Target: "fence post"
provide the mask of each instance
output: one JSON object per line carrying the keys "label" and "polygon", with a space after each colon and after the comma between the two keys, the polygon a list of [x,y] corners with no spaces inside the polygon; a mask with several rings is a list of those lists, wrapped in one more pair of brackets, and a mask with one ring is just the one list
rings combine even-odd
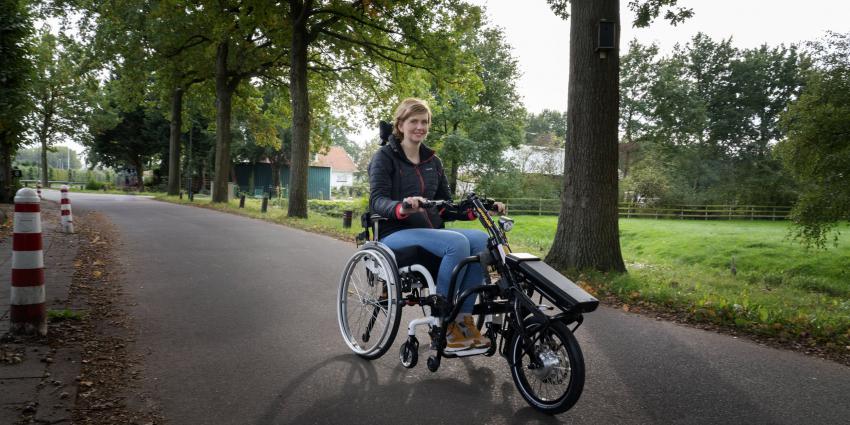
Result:
{"label": "fence post", "polygon": [[539,198],[538,201],[538,215],[541,216],[542,216],[542,198]]}

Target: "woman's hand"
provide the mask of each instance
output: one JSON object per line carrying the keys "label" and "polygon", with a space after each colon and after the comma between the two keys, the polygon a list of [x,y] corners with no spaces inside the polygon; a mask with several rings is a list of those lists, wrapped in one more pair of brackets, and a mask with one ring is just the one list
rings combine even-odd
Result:
{"label": "woman's hand", "polygon": [[[422,210],[420,207],[420,202],[424,202],[427,200],[420,196],[411,196],[403,199],[402,203],[401,214],[410,214],[418,212]],[[406,209],[405,205],[409,205],[411,207]]]}

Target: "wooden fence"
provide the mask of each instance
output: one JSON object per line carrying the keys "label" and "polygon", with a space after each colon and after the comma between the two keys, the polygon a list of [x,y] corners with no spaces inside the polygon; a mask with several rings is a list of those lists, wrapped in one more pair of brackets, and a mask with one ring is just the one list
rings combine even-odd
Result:
{"label": "wooden fence", "polygon": [[[661,206],[644,206],[637,204],[621,203],[619,207],[619,217],[625,218],[683,219],[716,220],[786,220],[791,210],[791,206],[724,205],[683,205]],[[512,198],[504,200],[509,214],[520,215],[558,215],[560,211],[560,200],[556,199],[520,198]]]}

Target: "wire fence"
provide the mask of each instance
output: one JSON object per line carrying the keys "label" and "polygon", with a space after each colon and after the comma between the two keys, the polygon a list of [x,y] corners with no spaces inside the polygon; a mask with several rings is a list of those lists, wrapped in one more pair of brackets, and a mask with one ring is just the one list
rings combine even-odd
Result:
{"label": "wire fence", "polygon": [[[729,205],[676,205],[654,206],[629,203],[620,203],[619,208],[619,217],[624,218],[684,219],[713,220],[787,220],[790,213],[792,206]],[[504,201],[509,214],[520,215],[556,215],[560,214],[561,201],[557,199],[519,198],[509,198]]]}

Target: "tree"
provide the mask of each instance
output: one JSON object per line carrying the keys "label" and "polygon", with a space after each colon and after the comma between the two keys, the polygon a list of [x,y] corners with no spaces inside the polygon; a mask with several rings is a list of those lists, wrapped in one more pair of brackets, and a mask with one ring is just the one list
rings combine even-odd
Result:
{"label": "tree", "polygon": [[[567,3],[571,5],[570,56],[567,137],[561,211],[553,244],[546,258],[554,267],[562,269],[578,269],[593,268],[604,271],[625,272],[619,241],[617,193],[617,179],[619,96],[619,34],[614,37],[614,50],[602,59],[596,50],[597,28],[599,20],[606,19],[619,24],[619,0],[547,0],[558,16],[567,17]],[[677,0],[649,0],[642,3],[632,1],[630,5],[637,13],[636,25],[645,26],[660,13],[662,8],[675,5]],[[675,23],[691,14],[690,9],[668,10],[664,17]]]}
{"label": "tree", "polygon": [[30,57],[31,45],[28,38],[33,32],[30,14],[27,8],[28,2],[19,0],[0,0],[0,203],[9,203],[13,201],[12,173],[11,160],[16,150],[22,143],[22,135],[25,129],[24,119],[29,112],[31,105],[28,95],[29,86],[33,68]]}
{"label": "tree", "polygon": [[830,32],[825,39],[809,44],[809,50],[815,61],[815,67],[810,71],[805,88],[800,97],[791,103],[781,118],[782,128],[788,133],[778,148],[781,158],[800,184],[801,195],[791,214],[796,226],[795,236],[808,245],[823,247],[838,221],[850,219],[850,191],[847,180],[850,175],[850,101],[850,33],[842,34]]}
{"label": "tree", "polygon": [[435,115],[433,119],[434,138],[439,141],[441,158],[446,166],[450,190],[455,193],[460,170],[465,168],[468,173],[478,177],[503,168],[503,152],[509,147],[517,147],[522,141],[522,130],[526,113],[520,104],[515,85],[519,77],[518,65],[499,28],[486,28],[481,20],[474,20],[470,25],[464,26],[469,61],[475,65],[469,75],[461,80],[462,84],[453,84],[440,91],[438,80],[431,84],[437,89]]}
{"label": "tree", "polygon": [[89,98],[88,91],[98,86],[87,68],[84,52],[74,40],[64,36],[56,36],[50,33],[50,27],[44,27],[39,33],[35,47],[34,60],[36,71],[30,94],[34,107],[27,120],[29,129],[30,138],[40,145],[42,186],[48,187],[48,153],[57,141],[68,138],[72,139],[83,133]]}
{"label": "tree", "polygon": [[450,1],[423,2],[412,0],[392,2],[375,2],[364,0],[349,2],[302,0],[289,0],[286,16],[291,32],[289,51],[289,83],[292,117],[292,145],[290,159],[290,185],[288,211],[289,217],[307,217],[307,175],[311,137],[311,104],[320,98],[309,90],[310,76],[321,79],[328,85],[338,84],[347,87],[336,96],[343,99],[355,99],[357,94],[365,90],[375,93],[382,91],[380,82],[389,81],[399,68],[417,68],[445,76],[452,75],[458,68],[451,62],[458,47],[453,45],[449,35],[470,6]]}
{"label": "tree", "polygon": [[525,130],[526,139],[525,143],[530,145],[546,147],[555,147],[562,148],[565,142],[567,131],[567,114],[556,110],[544,109],[541,113],[537,114],[529,113],[526,119]]}
{"label": "tree", "polygon": [[89,160],[92,165],[99,164],[115,168],[130,166],[135,169],[138,176],[138,187],[140,191],[144,189],[143,177],[146,164],[152,156],[166,149],[170,125],[164,118],[161,110],[139,108],[126,112],[120,109],[112,99],[111,87],[107,83],[103,96],[91,117],[89,126],[92,136],[85,142],[89,155]]}
{"label": "tree", "polygon": [[628,177],[633,153],[639,149],[638,143],[645,140],[651,131],[653,107],[651,92],[652,86],[657,80],[658,61],[656,57],[658,53],[658,48],[655,44],[644,46],[632,39],[627,53],[621,57],[620,84],[620,109],[619,129],[622,139],[619,149],[621,155],[620,160],[623,177]]}

